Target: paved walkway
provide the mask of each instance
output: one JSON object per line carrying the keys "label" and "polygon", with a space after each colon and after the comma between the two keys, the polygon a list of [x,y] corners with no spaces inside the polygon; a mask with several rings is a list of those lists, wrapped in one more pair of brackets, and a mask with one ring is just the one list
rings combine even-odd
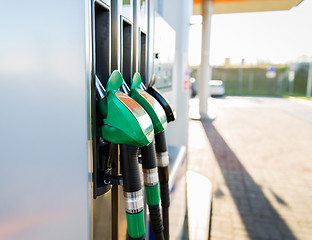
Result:
{"label": "paved walkway", "polygon": [[[210,179],[212,184],[212,200],[213,198],[210,239],[214,240],[233,239],[312,239],[312,117],[312,107],[285,99],[275,98],[229,97],[222,99],[213,100],[210,110],[215,113],[217,108],[217,118],[213,121],[190,120],[189,124],[188,169]],[[191,100],[191,109],[197,106],[196,100]],[[199,187],[205,186],[198,183]]]}

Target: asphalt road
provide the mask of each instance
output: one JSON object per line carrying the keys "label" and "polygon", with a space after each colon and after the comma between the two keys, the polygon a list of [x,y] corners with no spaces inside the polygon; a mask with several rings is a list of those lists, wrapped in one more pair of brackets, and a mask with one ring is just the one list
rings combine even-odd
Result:
{"label": "asphalt road", "polygon": [[[258,97],[227,97],[209,100],[209,115],[216,118],[212,121],[189,120],[189,156],[188,169],[207,177],[212,182],[212,196],[213,202],[210,235],[210,239],[312,239],[312,233],[312,103],[280,98]],[[197,103],[193,98],[190,102],[190,114],[194,114]]]}

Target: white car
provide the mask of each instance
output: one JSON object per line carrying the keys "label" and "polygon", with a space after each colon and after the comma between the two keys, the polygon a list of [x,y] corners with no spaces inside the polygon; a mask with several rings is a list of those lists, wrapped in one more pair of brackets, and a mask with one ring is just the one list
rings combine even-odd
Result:
{"label": "white car", "polygon": [[209,83],[209,91],[211,96],[223,96],[225,94],[225,90],[224,85],[222,80],[210,80]]}

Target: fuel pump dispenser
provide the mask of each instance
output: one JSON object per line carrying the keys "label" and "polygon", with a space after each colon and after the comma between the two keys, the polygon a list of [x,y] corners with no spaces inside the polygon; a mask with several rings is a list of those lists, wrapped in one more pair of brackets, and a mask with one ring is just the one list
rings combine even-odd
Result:
{"label": "fuel pump dispenser", "polygon": [[[174,121],[174,115],[168,103],[152,85],[146,88],[144,84],[152,72],[154,36],[153,31],[155,21],[153,17],[154,5],[153,1],[139,1],[135,0],[123,1],[95,0],[94,4],[95,28],[95,78],[99,77],[95,82],[97,93],[97,108],[101,114],[96,114],[96,127],[97,131],[95,149],[95,160],[93,164],[94,198],[103,195],[107,192],[106,199],[110,200],[111,222],[111,237],[117,239],[127,231],[131,239],[139,239],[145,236],[143,204],[143,187],[145,191],[146,202],[148,206],[151,230],[157,240],[169,239],[169,165],[168,149],[164,132],[169,121]],[[123,186],[125,201],[126,214],[120,214],[119,207],[125,204],[120,201],[118,184]],[[138,163],[138,146],[140,148],[142,165]],[[144,187],[141,184],[141,171],[139,167],[143,168]],[[108,78],[109,69],[117,69],[121,71],[114,71]],[[131,80],[131,75],[137,71],[141,72],[142,78],[137,72]],[[98,151],[103,144],[103,151]],[[119,161],[118,160],[118,149],[120,150]],[[98,225],[96,228],[104,232]],[[99,216],[96,210],[94,216]],[[125,217],[127,222],[127,228],[125,224]],[[103,79],[109,79],[107,83]],[[162,213],[160,208],[161,201]],[[97,202],[101,201],[101,197]]]}
{"label": "fuel pump dispenser", "polygon": [[[165,131],[161,131],[155,135],[155,142],[157,159],[159,179],[160,185],[161,198],[162,212],[164,228],[164,235],[166,240],[170,239],[169,238],[169,210],[170,202],[169,179],[169,161],[168,148],[166,140]],[[168,102],[153,86],[155,83],[156,77],[154,75],[146,91],[157,100],[162,107],[165,112],[168,123],[175,120],[175,116],[173,110]]]}
{"label": "fuel pump dispenser", "polygon": [[154,136],[154,132],[152,122],[149,116],[141,106],[131,98],[119,90],[122,84],[123,80],[121,73],[115,69],[111,75],[107,83],[106,92],[97,78],[96,81],[96,88],[99,107],[101,113],[103,117],[103,124],[98,130],[98,134],[107,141],[120,145],[120,157],[121,169],[123,180],[123,188],[126,205],[126,216],[128,228],[128,234],[131,239],[143,239],[145,235],[145,229],[143,203],[143,196],[137,160],[138,156],[138,146],[143,147],[150,144],[153,140]]}
{"label": "fuel pump dispenser", "polygon": [[[159,192],[159,184],[156,158],[154,142],[149,145],[141,148],[142,158],[142,163],[146,196],[146,201],[149,208],[150,215],[150,219],[151,227],[156,239],[164,239],[163,230],[164,229],[160,215],[160,210],[159,205],[160,201]],[[145,91],[140,74],[137,71],[132,78],[130,96],[137,102],[146,110],[150,117],[153,123],[154,129],[154,134],[164,131],[167,124],[166,115],[163,109],[159,103],[150,95]]]}

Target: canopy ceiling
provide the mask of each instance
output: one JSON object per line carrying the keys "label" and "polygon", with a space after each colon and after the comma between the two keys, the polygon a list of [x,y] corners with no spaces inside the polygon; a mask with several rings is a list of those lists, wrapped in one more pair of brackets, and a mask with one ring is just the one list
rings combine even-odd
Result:
{"label": "canopy ceiling", "polygon": [[[214,5],[213,10],[213,14],[231,13],[254,12],[269,11],[288,10],[297,5],[301,3],[304,0],[213,0]],[[201,10],[202,0],[193,0],[193,15],[202,15]]]}

